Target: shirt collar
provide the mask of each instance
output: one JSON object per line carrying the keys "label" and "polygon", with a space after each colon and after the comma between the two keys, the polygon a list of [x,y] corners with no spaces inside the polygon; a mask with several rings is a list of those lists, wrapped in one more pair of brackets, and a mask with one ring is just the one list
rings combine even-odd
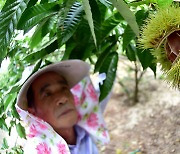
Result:
{"label": "shirt collar", "polygon": [[82,128],[77,125],[75,127],[76,134],[77,136],[76,141],[76,145],[70,145],[70,144],[67,146],[71,147],[75,147],[77,144],[78,146],[87,134],[87,132]]}

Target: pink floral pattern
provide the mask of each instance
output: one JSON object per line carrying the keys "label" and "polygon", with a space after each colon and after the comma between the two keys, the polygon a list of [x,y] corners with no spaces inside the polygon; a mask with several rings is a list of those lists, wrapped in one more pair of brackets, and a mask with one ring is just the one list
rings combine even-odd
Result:
{"label": "pink floral pattern", "polygon": [[85,102],[86,96],[85,92],[83,90],[81,98],[81,104],[83,104]]}
{"label": "pink floral pattern", "polygon": [[[81,82],[79,82],[76,86],[71,89],[74,97],[74,101],[78,112],[78,119],[77,124],[88,132],[95,142],[101,143],[104,144],[108,143],[109,139],[108,133],[99,108],[98,100],[98,96],[93,86],[89,77],[87,77]],[[32,153],[43,154],[70,154],[70,152],[67,144],[65,140],[52,129],[52,127],[41,119],[37,117],[36,117],[28,112],[23,110],[16,105],[17,110],[21,117],[26,123],[28,127],[27,133],[27,137],[29,137],[29,143],[31,144],[27,144],[27,148],[25,148],[25,153],[30,151],[30,153],[32,149]]]}
{"label": "pink floral pattern", "polygon": [[97,102],[98,98],[98,97],[94,88],[92,84],[89,84],[88,87],[87,91],[91,99],[95,102]]}
{"label": "pink floral pattern", "polygon": [[78,121],[81,121],[82,120],[82,116],[78,111]]}
{"label": "pink floral pattern", "polygon": [[80,91],[81,89],[81,85],[80,84],[76,84],[73,88],[72,90],[76,91]]}
{"label": "pink floral pattern", "polygon": [[32,138],[37,136],[39,133],[35,125],[33,123],[30,127],[29,131],[31,132],[28,134],[28,137]]}
{"label": "pink floral pattern", "polygon": [[20,109],[16,109],[18,113],[21,113],[21,110]]}
{"label": "pink floral pattern", "polygon": [[94,128],[96,128],[98,125],[98,118],[96,114],[95,113],[91,113],[88,118],[87,121],[88,126]]}
{"label": "pink floral pattern", "polygon": [[51,148],[49,148],[47,144],[43,142],[44,143],[39,143],[41,144],[37,145],[36,150],[37,150],[37,154],[51,154]]}
{"label": "pink floral pattern", "polygon": [[76,95],[74,95],[74,102],[75,106],[81,105],[80,104],[79,97]]}
{"label": "pink floral pattern", "polygon": [[40,122],[37,122],[37,123],[40,128],[40,129],[45,130],[48,128],[47,125],[44,124]]}
{"label": "pink floral pattern", "polygon": [[61,143],[58,143],[57,145],[59,154],[67,154],[67,151],[65,145]]}
{"label": "pink floral pattern", "polygon": [[102,134],[104,137],[107,137],[107,132],[104,130]]}

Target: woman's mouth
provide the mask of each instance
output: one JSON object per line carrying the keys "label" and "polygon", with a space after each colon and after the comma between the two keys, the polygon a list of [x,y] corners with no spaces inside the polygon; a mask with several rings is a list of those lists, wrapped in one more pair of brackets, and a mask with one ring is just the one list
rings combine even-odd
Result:
{"label": "woman's mouth", "polygon": [[64,111],[59,115],[62,116],[63,116],[67,114],[72,111],[74,110],[72,109],[68,109]]}

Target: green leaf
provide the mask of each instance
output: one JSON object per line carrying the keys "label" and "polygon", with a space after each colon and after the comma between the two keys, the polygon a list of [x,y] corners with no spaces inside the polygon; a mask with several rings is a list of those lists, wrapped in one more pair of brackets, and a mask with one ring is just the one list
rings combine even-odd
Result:
{"label": "green leaf", "polygon": [[127,46],[126,53],[127,56],[130,61],[136,61],[136,48],[130,44],[130,45]]}
{"label": "green leaf", "polygon": [[102,40],[101,39],[101,30],[100,32],[101,24],[101,17],[102,19],[101,15],[100,8],[98,5],[96,0],[90,0],[89,3],[91,8],[92,8],[94,9],[91,9],[92,17],[93,17],[94,31],[95,33],[97,46],[99,45]]}
{"label": "green leaf", "polygon": [[108,8],[112,5],[110,1],[109,3],[109,0],[98,0],[107,7],[108,7]]}
{"label": "green leaf", "polygon": [[47,20],[46,19],[43,21],[37,26],[35,31],[32,37],[31,36],[30,45],[31,49],[32,49],[39,44],[42,40],[42,30],[43,26],[46,22]]}
{"label": "green leaf", "polygon": [[55,15],[59,10],[59,5],[57,5],[57,2],[54,2],[50,3],[40,4],[33,6],[25,11],[24,12],[22,15],[22,16],[19,21],[18,24],[17,28],[21,30],[24,30],[26,34],[26,32],[27,32],[34,26],[40,22],[44,19],[46,19],[48,17]]}
{"label": "green leaf", "polygon": [[149,66],[150,68],[153,72],[155,77],[156,77],[156,73],[157,65],[155,62],[153,63]]}
{"label": "green leaf", "polygon": [[128,24],[127,27],[125,29],[123,36],[123,50],[125,50],[131,41],[131,40],[135,38],[136,35],[135,34],[132,30]]}
{"label": "green leaf", "polygon": [[116,13],[114,14],[107,19],[102,23],[101,30],[102,31],[101,34],[102,35],[101,38],[102,40],[106,37],[108,36],[109,38],[109,34],[119,25],[122,20],[122,17],[118,14],[120,13]]}
{"label": "green leaf", "polygon": [[152,66],[153,62],[154,64],[155,58],[154,57],[149,50],[142,50],[138,48],[137,49],[137,55],[140,62],[144,70],[149,67]]}
{"label": "green leaf", "polygon": [[77,0],[66,0],[65,5],[66,5],[65,8],[64,17],[66,17],[69,11],[73,5],[76,1]]}
{"label": "green leaf", "polygon": [[7,111],[10,107],[11,109],[11,107],[13,104],[16,98],[17,94],[18,93],[14,93],[6,95],[5,99],[4,100],[4,110]]}
{"label": "green leaf", "polygon": [[89,0],[82,0],[83,7],[86,14],[86,15],[90,28],[93,38],[95,45],[96,46],[97,44],[96,41],[97,43],[94,29],[94,25],[92,15],[91,8],[89,2]]}
{"label": "green leaf", "polygon": [[41,69],[42,59],[41,59],[38,61],[37,62],[34,67],[31,73],[27,79],[26,79],[22,85],[27,81],[29,77],[33,75],[35,72],[39,70],[40,67]]}
{"label": "green leaf", "polygon": [[92,56],[92,52],[96,50],[95,47],[94,43],[88,43],[87,47],[84,49],[84,51],[82,59],[84,61],[88,58]]}
{"label": "green leaf", "polygon": [[10,89],[7,94],[9,94],[14,93],[19,91],[21,87],[18,85],[10,87]]}
{"label": "green leaf", "polygon": [[57,39],[56,37],[54,38],[47,43],[49,44],[44,45],[43,49],[40,50],[36,52],[30,54],[26,56],[23,60],[29,63],[32,63],[38,60],[43,58],[45,56],[53,52],[57,49],[58,49],[58,44],[56,39]]}
{"label": "green leaf", "polygon": [[104,62],[99,72],[102,73],[106,73],[106,78],[104,82],[103,80],[103,85],[100,85],[100,89],[101,93],[99,99],[100,102],[106,97],[111,90],[116,76],[117,65],[118,61],[118,53],[116,52],[111,52],[104,61]]}
{"label": "green leaf", "polygon": [[[123,50],[125,50],[127,46],[131,41],[132,40],[137,36],[135,34],[129,25],[127,25],[127,27],[125,29],[123,36]],[[148,15],[148,12],[145,12],[144,10],[140,10],[134,15],[136,16],[136,20],[139,26],[143,26],[141,25],[145,23],[144,22]]]}
{"label": "green leaf", "polygon": [[0,119],[0,128],[6,131],[8,131],[8,127],[7,126],[4,118],[2,116]]}
{"label": "green leaf", "polygon": [[60,27],[60,33],[58,33],[58,40],[61,47],[65,42],[69,40],[69,38],[73,35],[77,28],[80,23],[82,15],[83,10],[81,5],[79,4],[81,3],[74,3],[74,4],[71,8],[67,15],[67,16],[64,21],[64,25],[63,23]]}
{"label": "green leaf", "polygon": [[49,3],[47,2],[52,2],[54,0],[40,0],[40,4]]}
{"label": "green leaf", "polygon": [[25,138],[26,140],[26,135],[24,127],[19,123],[16,125],[16,129],[18,133],[18,134],[21,138]]}
{"label": "green leaf", "polygon": [[69,57],[73,49],[75,48],[76,44],[77,43],[72,42],[70,45],[69,43],[67,47],[66,45],[66,49],[64,54],[62,60],[66,60],[70,58]]}
{"label": "green leaf", "polygon": [[3,60],[7,53],[7,47],[9,46],[10,42],[10,41],[15,30],[17,26],[17,24],[23,12],[26,8],[29,1],[30,0],[7,0],[4,6],[1,11],[0,16],[0,47],[1,51],[0,56],[0,65],[2,61]]}
{"label": "green leaf", "polygon": [[35,5],[38,1],[39,0],[30,0],[28,4],[27,8],[29,8]]}
{"label": "green leaf", "polygon": [[[70,38],[66,43],[66,47],[70,46],[74,43],[75,43],[75,47],[72,50],[69,55],[69,59],[83,59],[87,57],[91,51],[90,51],[93,44],[94,48],[95,48],[95,47],[90,30],[89,26],[86,20],[84,19],[83,18],[81,22],[78,27],[78,28],[74,34],[73,37]],[[88,51],[87,52],[87,53],[84,52]]]}
{"label": "green leaf", "polygon": [[42,36],[41,38],[42,34],[42,25],[40,25],[42,24],[38,25],[32,37],[31,38],[31,39],[29,43],[31,49],[32,49],[38,45],[42,40]]}
{"label": "green leaf", "polygon": [[109,52],[107,50],[104,52],[99,56],[97,61],[95,65],[94,73],[98,72],[103,64],[104,61],[107,56],[108,56]]}
{"label": "green leaf", "polygon": [[17,119],[19,119],[19,115],[16,110],[15,106],[13,105],[11,109],[12,109],[11,112],[14,118],[15,117]]}
{"label": "green leaf", "polygon": [[115,7],[116,7],[119,12],[122,16],[127,22],[130,26],[133,31],[136,35],[137,37],[139,34],[139,29],[138,25],[136,21],[135,15],[131,11],[126,3],[122,0],[110,0],[114,6]]}
{"label": "green leaf", "polygon": [[149,12],[144,10],[140,10],[136,12],[135,17],[136,15],[136,20],[140,28],[145,22],[146,17],[147,18],[149,13],[147,13]]}
{"label": "green leaf", "polygon": [[9,148],[8,143],[6,139],[7,138],[3,138],[2,148],[4,149],[8,149]]}
{"label": "green leaf", "polygon": [[96,61],[94,72],[98,72],[103,64],[108,55],[110,54],[111,50],[115,44],[115,42],[112,43],[114,44],[111,44],[102,52],[98,58],[97,63]]}
{"label": "green leaf", "polygon": [[166,7],[171,5],[173,1],[174,0],[157,0],[158,6],[161,7]]}
{"label": "green leaf", "polygon": [[48,54],[46,50],[42,49],[42,50],[35,52],[32,53],[26,56],[23,60],[24,61],[26,61],[28,63],[32,63],[42,58],[46,55]]}
{"label": "green leaf", "polygon": [[41,37],[43,37],[47,34],[50,33],[50,37],[53,37],[57,31],[57,25],[58,15],[54,15],[56,16],[53,16],[47,19],[47,21],[45,23],[43,22],[44,23],[42,27],[41,34],[42,32]]}

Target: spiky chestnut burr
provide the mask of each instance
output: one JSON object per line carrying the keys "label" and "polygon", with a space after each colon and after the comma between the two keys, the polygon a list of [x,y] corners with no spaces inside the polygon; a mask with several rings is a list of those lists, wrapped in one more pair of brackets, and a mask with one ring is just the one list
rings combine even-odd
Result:
{"label": "spiky chestnut burr", "polygon": [[151,14],[142,28],[139,39],[139,46],[144,49],[151,49],[152,54],[156,57],[157,61],[161,64],[162,68],[163,71],[166,77],[166,79],[172,86],[176,88],[180,88],[180,8],[176,6],[172,6],[167,8],[157,10],[156,14]]}

